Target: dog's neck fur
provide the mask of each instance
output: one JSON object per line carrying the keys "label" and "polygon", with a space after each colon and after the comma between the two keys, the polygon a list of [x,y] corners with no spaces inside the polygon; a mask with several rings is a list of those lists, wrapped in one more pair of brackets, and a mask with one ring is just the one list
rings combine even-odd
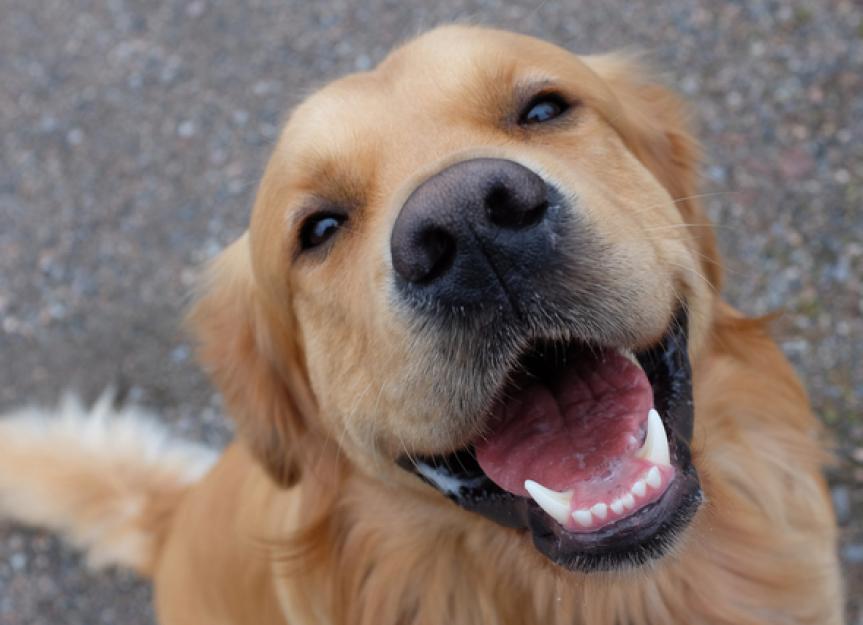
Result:
{"label": "dog's neck fur", "polygon": [[[753,624],[773,621],[809,623],[839,622],[835,597],[811,596],[807,570],[820,577],[832,564],[827,561],[834,541],[819,463],[820,453],[803,391],[781,354],[757,325],[730,318],[721,323],[711,342],[710,370],[696,368],[696,458],[708,500],[676,551],[648,569],[617,573],[584,575],[568,573],[549,563],[532,548],[528,538],[456,508],[443,499],[424,497],[408,502],[404,492],[351,473],[344,478],[337,502],[305,536],[276,550],[280,593],[288,622],[375,625],[462,623],[634,624],[687,622],[691,615],[703,615],[705,623]],[[817,552],[797,548],[821,533],[825,562],[798,562]],[[774,597],[775,605],[765,610],[765,597]],[[738,389],[734,397],[728,397],[727,388]],[[753,561],[752,549],[763,555]],[[801,508],[811,513],[800,518]]]}

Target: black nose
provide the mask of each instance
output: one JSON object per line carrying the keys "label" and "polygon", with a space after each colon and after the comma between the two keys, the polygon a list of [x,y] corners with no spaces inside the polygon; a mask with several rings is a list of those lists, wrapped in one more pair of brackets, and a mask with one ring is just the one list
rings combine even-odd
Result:
{"label": "black nose", "polygon": [[393,228],[391,239],[392,262],[397,275],[407,287],[447,304],[465,304],[498,299],[502,296],[512,304],[534,272],[541,269],[553,245],[554,232],[549,216],[552,206],[550,195],[554,192],[538,174],[515,162],[501,159],[481,158],[457,163],[429,178],[416,189],[404,204]]}

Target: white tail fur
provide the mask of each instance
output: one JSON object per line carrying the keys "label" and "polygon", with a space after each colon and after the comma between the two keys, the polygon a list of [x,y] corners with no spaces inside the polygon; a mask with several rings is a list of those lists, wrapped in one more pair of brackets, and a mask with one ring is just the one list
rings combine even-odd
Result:
{"label": "white tail fur", "polygon": [[215,462],[216,453],[201,446],[174,441],[153,415],[137,407],[113,408],[113,394],[106,391],[89,411],[72,395],[65,397],[56,410],[24,408],[0,417],[0,517],[57,531],[86,552],[91,566],[119,565],[131,567],[143,573],[150,572],[174,509],[188,486],[198,480]]}

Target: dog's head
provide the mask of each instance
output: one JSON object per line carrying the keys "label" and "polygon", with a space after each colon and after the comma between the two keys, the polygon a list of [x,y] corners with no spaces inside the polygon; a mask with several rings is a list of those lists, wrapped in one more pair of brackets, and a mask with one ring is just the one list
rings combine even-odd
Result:
{"label": "dog's head", "polygon": [[681,104],[628,59],[616,56],[578,57],[552,45],[523,36],[477,28],[445,27],[423,36],[391,54],[376,70],[338,80],[307,99],[291,115],[263,176],[248,232],[224,253],[192,315],[205,365],[211,370],[250,448],[280,484],[294,484],[319,446],[335,444],[356,470],[385,481],[424,478],[429,498],[445,496],[508,527],[528,528],[538,550],[567,568],[589,569],[643,561],[662,552],[689,520],[700,502],[699,481],[689,453],[693,418],[689,358],[695,357],[706,333],[719,280],[714,241],[696,203],[696,146],[687,132]]}

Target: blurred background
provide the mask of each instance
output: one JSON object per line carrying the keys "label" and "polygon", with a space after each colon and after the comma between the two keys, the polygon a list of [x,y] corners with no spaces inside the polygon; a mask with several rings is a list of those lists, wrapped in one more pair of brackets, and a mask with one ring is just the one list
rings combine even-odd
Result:
{"label": "blurred background", "polygon": [[[175,434],[221,445],[231,436],[217,396],[196,368],[178,323],[198,266],[243,230],[258,177],[286,111],[314,87],[339,75],[372,67],[391,46],[428,27],[455,20],[485,23],[542,37],[581,53],[632,47],[647,52],[691,103],[706,151],[704,200],[717,226],[728,266],[726,296],[749,315],[784,310],[775,330],[780,343],[806,381],[816,410],[833,433],[840,460],[830,472],[833,497],[844,530],[840,551],[847,570],[850,624],[863,625],[863,152],[863,3],[856,1],[576,0],[510,3],[493,0],[250,1],[173,0],[0,0],[0,410],[28,402],[54,403],[63,389],[77,389],[90,401],[109,384],[128,390],[128,398],[158,411]],[[87,624],[153,625],[149,585],[122,571],[89,572],[79,556],[46,533],[0,524],[0,625]]]}

